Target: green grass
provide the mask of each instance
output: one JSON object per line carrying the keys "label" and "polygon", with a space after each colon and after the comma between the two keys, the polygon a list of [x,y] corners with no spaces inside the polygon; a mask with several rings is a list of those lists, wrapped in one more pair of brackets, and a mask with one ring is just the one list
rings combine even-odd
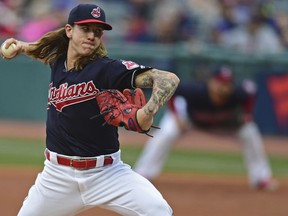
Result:
{"label": "green grass", "polygon": [[[164,172],[190,173],[199,174],[214,174],[237,175],[246,175],[246,171],[242,160],[242,156],[241,152],[237,152],[233,153],[229,152],[202,151],[200,150],[187,150],[173,149],[166,163],[164,168]],[[270,162],[273,172],[274,176],[288,177],[288,170],[287,166],[288,162],[288,158],[284,156],[269,155],[268,158]],[[141,148],[138,146],[123,146],[122,149],[122,157],[124,161],[132,165],[133,165],[139,156],[141,152]]]}
{"label": "green grass", "polygon": [[15,166],[13,165],[22,166],[41,166],[43,165],[44,155],[44,148],[45,150],[44,142],[39,140],[19,139],[4,138],[0,138],[0,166]]}
{"label": "green grass", "polygon": [[[242,156],[241,152],[230,153],[226,152],[205,151],[195,150],[185,150],[173,149],[167,162],[165,165],[164,172],[192,173],[197,174],[214,174],[237,175],[247,175],[242,161]],[[0,138],[0,168],[6,166],[12,167],[19,166],[32,166],[43,167],[44,151],[45,148],[43,140],[16,139],[8,138]],[[284,177],[288,177],[288,170],[287,166],[288,162],[288,158],[284,156],[269,155],[269,159],[271,163],[272,169],[275,176]],[[131,146],[122,145],[122,159],[124,161],[132,166],[140,155],[142,149],[139,145]]]}

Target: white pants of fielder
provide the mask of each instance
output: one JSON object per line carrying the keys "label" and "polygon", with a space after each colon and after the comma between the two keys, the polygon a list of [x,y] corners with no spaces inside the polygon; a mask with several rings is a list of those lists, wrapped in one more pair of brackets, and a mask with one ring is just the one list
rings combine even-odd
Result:
{"label": "white pants of fielder", "polygon": [[[138,160],[135,165],[134,170],[148,179],[151,180],[155,179],[160,173],[167,159],[172,146],[182,134],[174,114],[169,111],[166,111],[160,122],[160,130],[156,130],[153,138],[150,138],[146,144]],[[242,145],[243,158],[248,174],[249,182],[251,186],[255,185],[260,182],[271,178],[272,173],[264,150],[260,133],[255,123],[251,122],[242,126],[237,133],[237,135]],[[185,115],[185,110],[181,110],[182,117],[188,119]]]}
{"label": "white pants of fielder", "polygon": [[70,216],[75,215],[83,211],[96,206],[111,210],[121,215],[130,216],[153,216],[157,215],[170,216],[173,214],[170,207],[155,187],[147,180],[140,175],[134,172],[129,165],[123,163],[120,158],[120,151],[111,155],[114,160],[113,164],[106,166],[84,170],[79,170],[68,166],[58,165],[56,162],[45,160],[45,166],[43,172],[39,174],[34,184],[30,189],[28,195],[24,201],[23,205],[17,216]]}

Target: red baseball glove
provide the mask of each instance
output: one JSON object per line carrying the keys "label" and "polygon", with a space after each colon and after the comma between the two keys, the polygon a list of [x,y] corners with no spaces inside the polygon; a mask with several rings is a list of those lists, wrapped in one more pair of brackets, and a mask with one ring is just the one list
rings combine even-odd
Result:
{"label": "red baseball glove", "polygon": [[143,92],[140,88],[134,89],[124,89],[123,94],[117,90],[106,90],[99,92],[96,96],[96,100],[100,109],[100,114],[96,116],[103,115],[106,122],[110,125],[123,127],[127,130],[135,131],[140,133],[144,133],[148,135],[149,130],[143,130],[139,125],[136,117],[137,111],[141,108],[146,104],[146,100],[145,96]]}

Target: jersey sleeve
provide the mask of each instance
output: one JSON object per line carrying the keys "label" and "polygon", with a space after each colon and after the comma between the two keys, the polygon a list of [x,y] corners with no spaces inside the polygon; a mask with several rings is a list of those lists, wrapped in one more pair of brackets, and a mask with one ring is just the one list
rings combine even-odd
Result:
{"label": "jersey sleeve", "polygon": [[146,71],[152,69],[151,67],[147,67],[136,63],[132,61],[122,60],[115,60],[111,61],[106,69],[105,74],[106,78],[108,81],[108,86],[109,88],[122,90],[126,88],[135,88],[135,84],[134,86],[136,76],[141,73]]}

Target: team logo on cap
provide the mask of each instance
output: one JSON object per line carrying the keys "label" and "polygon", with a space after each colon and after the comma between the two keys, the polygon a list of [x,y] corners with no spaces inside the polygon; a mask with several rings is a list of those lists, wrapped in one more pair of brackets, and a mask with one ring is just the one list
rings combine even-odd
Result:
{"label": "team logo on cap", "polygon": [[92,16],[96,18],[99,18],[101,16],[101,12],[99,7],[95,8],[94,8],[91,13]]}

